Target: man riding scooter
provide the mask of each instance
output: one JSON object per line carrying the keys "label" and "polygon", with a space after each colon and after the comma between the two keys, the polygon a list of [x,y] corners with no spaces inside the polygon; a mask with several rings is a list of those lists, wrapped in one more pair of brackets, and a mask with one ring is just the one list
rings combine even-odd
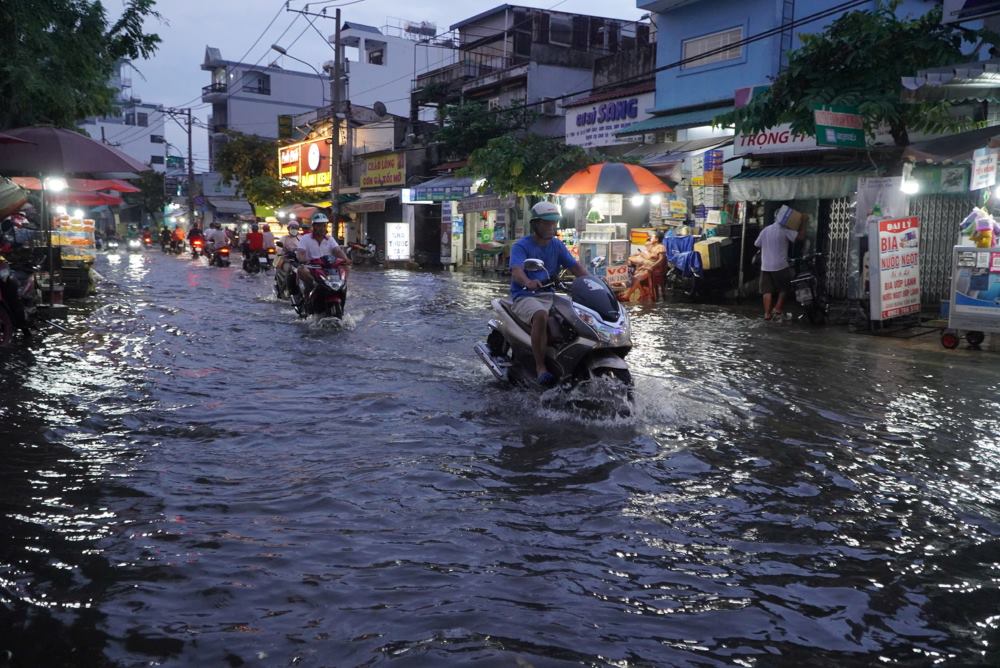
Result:
{"label": "man riding scooter", "polygon": [[326,256],[331,255],[341,259],[348,266],[352,264],[336,240],[326,234],[328,218],[324,213],[314,213],[311,220],[311,234],[300,239],[296,250],[296,256],[300,263],[297,273],[305,288],[303,297],[308,300],[315,285],[314,280],[306,264]]}

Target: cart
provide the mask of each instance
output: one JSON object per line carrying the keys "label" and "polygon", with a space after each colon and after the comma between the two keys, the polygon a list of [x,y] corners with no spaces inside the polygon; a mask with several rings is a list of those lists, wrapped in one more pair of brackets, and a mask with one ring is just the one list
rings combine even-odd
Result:
{"label": "cart", "polygon": [[964,246],[956,246],[953,251],[952,280],[949,303],[948,326],[941,334],[941,343],[945,348],[955,349],[963,336],[972,348],[978,348],[985,338],[985,333],[1000,333],[1000,248],[979,248]]}

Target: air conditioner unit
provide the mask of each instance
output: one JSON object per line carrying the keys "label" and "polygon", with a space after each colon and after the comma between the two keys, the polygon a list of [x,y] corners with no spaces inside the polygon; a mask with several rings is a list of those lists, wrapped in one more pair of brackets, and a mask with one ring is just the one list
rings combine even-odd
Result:
{"label": "air conditioner unit", "polygon": [[546,115],[553,116],[558,115],[557,102],[554,98],[545,98],[544,99],[541,105],[541,114]]}

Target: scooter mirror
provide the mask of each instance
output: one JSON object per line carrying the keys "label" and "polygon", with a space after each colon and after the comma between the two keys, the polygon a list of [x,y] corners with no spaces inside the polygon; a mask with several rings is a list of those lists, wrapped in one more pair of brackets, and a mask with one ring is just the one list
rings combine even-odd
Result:
{"label": "scooter mirror", "polygon": [[532,272],[545,270],[544,262],[539,259],[531,258],[526,260],[525,261],[523,267],[524,271]]}

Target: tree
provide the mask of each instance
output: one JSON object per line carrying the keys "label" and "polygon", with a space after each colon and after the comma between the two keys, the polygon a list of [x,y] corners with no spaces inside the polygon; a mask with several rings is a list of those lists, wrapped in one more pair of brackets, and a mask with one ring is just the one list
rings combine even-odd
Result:
{"label": "tree", "polygon": [[466,167],[459,171],[463,174],[484,178],[488,187],[497,193],[523,195],[553,192],[574,172],[596,162],[603,162],[606,158],[600,154],[589,154],[578,146],[568,146],[559,141],[531,134],[521,135],[507,134],[492,139],[483,147],[472,151]]}
{"label": "tree", "polygon": [[446,154],[455,159],[467,157],[475,150],[484,146],[492,139],[526,128],[533,120],[534,114],[525,109],[511,110],[492,110],[480,102],[467,102],[457,105],[448,105],[443,108],[441,115],[442,126],[435,135],[435,139],[443,144]]}
{"label": "tree", "polygon": [[[895,12],[899,1],[895,0],[873,11],[855,11],[843,14],[821,34],[803,35],[801,47],[789,53],[787,67],[774,79],[770,88],[754,97],[748,105],[715,118],[715,125],[732,126],[740,133],[760,132],[783,123],[790,123],[794,132],[806,135],[815,134],[813,115],[815,105],[855,106],[863,117],[866,134],[873,137],[880,128],[888,128],[897,147],[908,145],[910,131],[942,132],[965,129],[974,124],[973,120],[956,116],[949,101],[909,102],[903,101],[901,79],[923,69],[962,63],[975,59],[975,51],[985,43],[994,44],[996,34],[983,30],[971,30],[952,24],[942,25],[940,5],[916,19],[899,18]],[[971,54],[962,52],[963,44],[979,42]]]}
{"label": "tree", "polygon": [[141,205],[145,212],[149,213],[155,220],[160,220],[165,206],[169,200],[164,191],[165,174],[150,170],[141,173],[135,184],[140,189],[139,193],[126,194],[125,199],[131,203]]}
{"label": "tree", "polygon": [[160,39],[157,35],[144,33],[144,23],[149,18],[161,18],[154,8],[155,0],[127,0],[120,18],[110,27],[103,5],[92,0],[4,0],[0,5],[0,108],[0,129],[46,123],[61,127],[73,127],[83,118],[111,113],[114,109],[115,92],[108,84],[117,62],[123,59],[149,58],[156,52]]}
{"label": "tree", "polygon": [[215,156],[215,167],[225,182],[236,187],[238,192],[254,206],[261,205],[280,205],[292,200],[306,200],[311,196],[308,191],[284,186],[279,178],[277,163],[278,145],[276,141],[229,130],[227,142],[223,144]]}

